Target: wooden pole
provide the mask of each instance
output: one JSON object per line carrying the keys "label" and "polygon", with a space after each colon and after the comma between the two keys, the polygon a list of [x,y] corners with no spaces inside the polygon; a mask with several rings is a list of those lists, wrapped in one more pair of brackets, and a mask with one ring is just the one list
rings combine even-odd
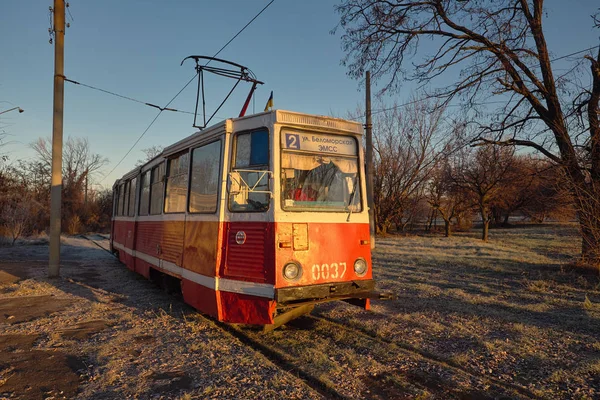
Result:
{"label": "wooden pole", "polygon": [[54,0],[54,10],[55,58],[54,91],[53,122],[52,149],[51,193],[50,234],[49,265],[49,277],[58,277],[60,273],[60,246],[61,224],[61,202],[62,180],[62,159],[63,137],[63,116],[64,94],[64,45],[65,23],[65,4],[64,0]]}
{"label": "wooden pole", "polygon": [[370,228],[370,239],[371,249],[375,249],[375,216],[374,212],[373,189],[374,172],[373,165],[372,127],[371,112],[371,94],[370,71],[366,71],[366,117],[365,131],[366,135],[366,152],[367,198]]}

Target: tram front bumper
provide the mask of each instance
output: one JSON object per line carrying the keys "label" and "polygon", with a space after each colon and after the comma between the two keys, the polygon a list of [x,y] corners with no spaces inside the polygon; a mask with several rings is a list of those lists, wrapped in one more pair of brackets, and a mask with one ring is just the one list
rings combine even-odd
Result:
{"label": "tram front bumper", "polygon": [[378,294],[373,292],[375,285],[375,280],[354,280],[356,281],[323,284],[295,287],[275,289],[275,299],[277,303],[282,305],[314,300],[333,300],[353,298],[369,298],[378,297]]}

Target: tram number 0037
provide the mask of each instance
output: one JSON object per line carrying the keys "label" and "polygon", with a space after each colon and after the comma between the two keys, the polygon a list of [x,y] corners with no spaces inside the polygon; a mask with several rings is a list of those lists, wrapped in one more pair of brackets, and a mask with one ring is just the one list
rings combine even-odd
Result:
{"label": "tram number 0037", "polygon": [[346,262],[339,262],[341,263],[321,264],[321,265],[315,263],[312,267],[312,276],[313,280],[326,279],[332,278],[333,279],[340,279],[344,277],[347,268],[346,266]]}

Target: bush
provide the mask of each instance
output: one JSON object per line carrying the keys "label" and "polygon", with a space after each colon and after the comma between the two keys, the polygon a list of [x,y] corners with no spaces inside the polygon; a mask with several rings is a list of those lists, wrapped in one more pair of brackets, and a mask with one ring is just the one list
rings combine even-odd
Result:
{"label": "bush", "polygon": [[67,232],[69,235],[73,235],[81,233],[82,224],[81,221],[80,217],[78,215],[74,215],[67,219]]}

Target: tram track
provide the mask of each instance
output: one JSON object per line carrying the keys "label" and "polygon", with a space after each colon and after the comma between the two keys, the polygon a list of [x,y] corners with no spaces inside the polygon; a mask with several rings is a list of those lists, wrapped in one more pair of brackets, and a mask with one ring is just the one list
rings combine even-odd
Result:
{"label": "tram track", "polygon": [[[419,353],[408,351],[391,341],[367,334],[340,322],[317,316],[307,315],[289,323],[288,327],[265,335],[261,332],[236,328],[223,324],[223,328],[227,330],[234,329],[233,334],[246,344],[269,358],[278,365],[293,372],[309,385],[327,398],[374,398],[378,399],[395,398],[412,398],[424,396],[433,396],[433,398],[475,398],[483,400],[490,400],[498,398],[539,398],[532,394],[519,393],[511,387],[493,382],[484,376],[472,373]],[[308,351],[314,343],[325,343],[324,347],[318,348],[317,352],[324,351],[315,358],[322,357],[327,365],[312,365],[312,354]],[[345,357],[349,353],[354,354],[360,366],[347,368]],[[310,370],[321,376],[325,370],[328,383],[317,377]],[[294,343],[294,347],[289,347],[289,343]],[[274,354],[276,359],[271,358]]]}
{"label": "tram track", "polygon": [[[277,366],[286,372],[294,374],[294,376],[301,379],[307,385],[327,399],[346,400],[352,399],[352,397],[346,396],[340,393],[321,379],[290,361],[282,352],[259,341],[244,331],[244,329],[209,318],[212,321],[223,330],[239,340],[243,343],[264,356]],[[257,331],[257,335],[263,335]]]}
{"label": "tram track", "polygon": [[[350,400],[351,398],[340,393],[321,379],[290,361],[281,352],[262,343],[251,336],[249,329],[243,329],[238,326],[221,322],[211,317],[202,314],[198,312],[197,317],[212,323],[226,333],[241,342],[266,358],[281,370],[294,375],[297,379],[301,379],[306,385],[327,399],[344,400]],[[79,236],[93,243],[101,249],[113,255],[108,247],[88,235],[81,235]],[[109,239],[104,237],[103,240]]]}
{"label": "tram track", "polygon": [[[541,398],[530,390],[520,385],[509,383],[493,377],[482,374],[440,355],[421,349],[401,341],[388,339],[376,333],[347,321],[343,321],[328,317],[318,312],[314,312],[302,318],[330,326],[328,328],[310,329],[310,335],[325,337],[327,333],[335,330],[346,332],[345,337],[359,337],[364,340],[372,343],[372,347],[389,348],[398,353],[402,353],[413,358],[420,359],[437,366],[442,369],[451,371],[456,375],[482,382],[495,392],[510,396],[516,394],[524,398],[535,399]],[[303,365],[301,360],[295,359],[276,343],[269,343],[269,336],[252,329],[224,323],[207,316],[197,313],[200,317],[212,322],[222,330],[265,357],[282,370],[292,374],[325,398],[340,399],[354,398],[341,392],[330,382],[326,382]],[[415,381],[410,384],[423,390],[438,391],[442,395],[454,395],[461,398],[460,393],[447,392],[445,387],[437,387]],[[109,249],[106,244],[88,235],[81,235],[81,237],[93,243],[101,249],[110,253]],[[349,342],[336,344],[341,348],[352,345]],[[302,328],[294,333],[303,340]],[[372,353],[368,353],[375,359],[380,358]],[[384,366],[387,360],[379,360]],[[480,398],[487,398],[480,393]],[[306,342],[302,345],[308,346]]]}
{"label": "tram track", "polygon": [[[91,242],[101,249],[107,252],[112,255],[113,255],[109,247],[106,247],[99,243],[97,240],[93,239],[88,235],[81,234],[79,236]],[[110,239],[102,235],[98,234],[97,236],[99,236],[103,238],[102,240],[108,240]]]}
{"label": "tram track", "polygon": [[315,313],[315,315],[307,315],[306,318],[331,324],[336,329],[342,329],[354,335],[358,335],[375,341],[384,346],[394,346],[400,349],[405,353],[422,358],[438,365],[444,368],[453,370],[461,374],[465,374],[488,384],[492,387],[500,388],[504,391],[513,392],[530,399],[540,399],[541,397],[525,387],[517,384],[508,383],[496,378],[479,373],[447,358],[428,351],[417,348],[417,347],[404,342],[388,339],[361,327],[353,326],[349,326],[349,321],[342,321],[325,316],[319,313]]}

